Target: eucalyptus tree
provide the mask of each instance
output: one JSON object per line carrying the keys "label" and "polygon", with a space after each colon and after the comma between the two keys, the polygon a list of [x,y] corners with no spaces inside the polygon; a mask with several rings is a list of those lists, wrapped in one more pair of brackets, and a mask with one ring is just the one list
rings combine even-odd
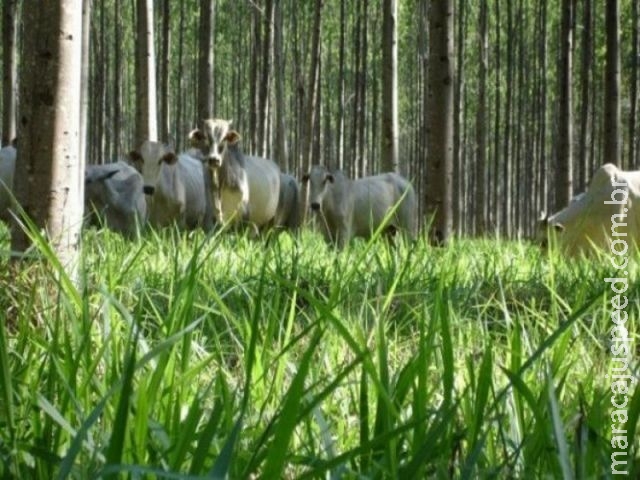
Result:
{"label": "eucalyptus tree", "polygon": [[14,139],[16,135],[16,108],[17,86],[17,38],[16,34],[17,12],[18,0],[3,0],[2,13],[2,62],[3,66],[2,79],[2,101],[3,107],[1,145],[6,145]]}
{"label": "eucalyptus tree", "polygon": [[[23,23],[26,33],[23,42],[21,77],[21,94],[19,134],[20,138],[16,177],[16,195],[27,216],[40,228],[44,229],[62,265],[74,275],[80,248],[80,233],[83,211],[83,186],[79,144],[81,68],[82,44],[82,0],[62,0],[58,2],[44,2],[37,8],[25,8],[23,14]],[[12,250],[23,251],[29,246],[28,238],[22,229],[14,228],[12,239]]]}
{"label": "eucalyptus tree", "polygon": [[455,64],[454,47],[454,27],[453,0],[432,0],[430,4],[429,27],[429,40],[430,46],[429,59],[430,63],[428,80],[430,89],[425,108],[429,113],[429,121],[427,129],[428,143],[426,198],[426,214],[433,219],[430,228],[430,241],[437,245],[447,244],[452,228],[452,175],[453,153],[453,80]]}
{"label": "eucalyptus tree", "polygon": [[604,147],[603,151],[604,161],[620,165],[622,158],[621,154],[620,123],[620,30],[619,4],[618,0],[608,0],[605,7],[606,41],[605,83],[604,96]]}

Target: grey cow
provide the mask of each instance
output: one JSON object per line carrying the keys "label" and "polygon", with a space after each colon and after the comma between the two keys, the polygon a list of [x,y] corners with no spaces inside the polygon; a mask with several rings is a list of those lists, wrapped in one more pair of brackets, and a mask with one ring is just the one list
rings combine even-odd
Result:
{"label": "grey cow", "polygon": [[87,165],[85,172],[85,207],[86,221],[90,224],[97,225],[104,224],[110,229],[130,237],[137,234],[146,221],[147,209],[143,187],[144,183],[142,176],[132,167],[124,162],[120,161],[115,163],[100,165]]}
{"label": "grey cow", "polygon": [[311,209],[319,214],[321,228],[326,240],[342,248],[353,237],[370,238],[374,231],[381,226],[392,209],[397,208],[386,224],[386,232],[405,231],[412,240],[417,233],[416,200],[413,187],[405,178],[395,173],[385,173],[353,180],[349,178],[341,171],[330,172],[325,167],[317,165],[312,167],[311,171],[303,176],[303,181],[309,183],[309,200]]}
{"label": "grey cow", "polygon": [[212,211],[208,193],[208,180],[202,161],[198,158],[199,152],[192,150],[178,154],[174,152],[172,148],[160,142],[146,141],[137,150],[129,151],[128,160],[143,176],[145,184],[145,193],[148,193],[149,221],[154,227],[162,227],[176,223],[182,228],[192,229],[200,227],[208,231],[212,226]]}

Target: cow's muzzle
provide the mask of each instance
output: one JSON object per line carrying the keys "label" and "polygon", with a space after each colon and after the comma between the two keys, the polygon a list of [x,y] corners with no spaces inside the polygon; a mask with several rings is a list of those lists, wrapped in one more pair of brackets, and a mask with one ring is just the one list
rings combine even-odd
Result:
{"label": "cow's muzzle", "polygon": [[313,211],[319,211],[320,209],[320,203],[318,202],[312,202],[310,206]]}
{"label": "cow's muzzle", "polygon": [[222,158],[218,156],[210,156],[208,159],[208,163],[209,167],[214,168],[219,168],[222,164]]}

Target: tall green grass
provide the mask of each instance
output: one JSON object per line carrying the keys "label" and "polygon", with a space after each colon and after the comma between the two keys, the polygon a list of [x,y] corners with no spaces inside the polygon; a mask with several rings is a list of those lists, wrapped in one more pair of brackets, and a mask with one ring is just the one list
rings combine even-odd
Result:
{"label": "tall green grass", "polygon": [[[590,478],[606,476],[610,466],[609,297],[604,278],[613,274],[606,262],[568,261],[526,244],[493,240],[457,240],[448,249],[433,249],[423,242],[393,246],[383,241],[357,242],[338,253],[307,231],[297,240],[287,235],[253,242],[238,234],[210,236],[167,229],[131,242],[109,232],[89,230],[84,235],[81,287],[66,281],[45,242],[39,244],[39,259],[14,265],[0,259],[0,474],[4,478],[403,478]],[[640,311],[638,269],[632,268],[628,310],[634,343],[638,345]],[[630,453],[632,476],[640,474],[637,438]],[[640,396],[636,389],[629,416],[637,424]]]}

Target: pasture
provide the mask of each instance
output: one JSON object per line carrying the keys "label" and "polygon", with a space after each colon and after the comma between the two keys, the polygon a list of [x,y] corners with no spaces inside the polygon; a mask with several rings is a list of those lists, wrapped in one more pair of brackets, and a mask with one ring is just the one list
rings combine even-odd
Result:
{"label": "pasture", "polygon": [[[297,242],[286,233],[265,243],[234,234],[212,236],[167,229],[130,242],[107,230],[84,231],[82,260],[85,276],[80,289],[62,274],[47,244],[36,236],[35,258],[17,269],[3,255],[0,261],[0,394],[0,476],[19,478],[195,478],[404,478],[604,478],[611,472],[610,285],[603,280],[616,273],[607,260],[566,260],[527,243],[496,240],[453,240],[447,249],[435,249],[422,238],[414,245],[391,246],[382,241],[354,242],[338,253],[306,229]],[[640,291],[638,265],[631,261],[627,326],[638,358]],[[636,427],[640,408],[640,389],[629,392],[628,438],[636,446],[627,468],[636,477],[640,472]],[[0,251],[8,250],[8,232],[0,225]],[[638,375],[638,360],[629,367]]]}

